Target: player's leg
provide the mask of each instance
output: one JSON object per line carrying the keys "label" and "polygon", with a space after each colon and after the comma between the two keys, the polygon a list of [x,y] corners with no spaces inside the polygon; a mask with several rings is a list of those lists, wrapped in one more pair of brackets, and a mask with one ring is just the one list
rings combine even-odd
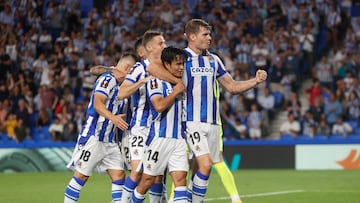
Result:
{"label": "player's leg", "polygon": [[156,176],[154,176],[143,173],[139,184],[138,185],[134,190],[133,194],[132,195],[132,201],[135,203],[142,203],[145,199],[145,197],[146,193],[153,184],[155,181]]}
{"label": "player's leg", "polygon": [[125,180],[125,172],[122,170],[116,170],[110,169],[109,168],[108,173],[111,178],[112,182],[112,199],[113,203],[119,203],[121,202],[123,187]]}
{"label": "player's leg", "polygon": [[168,172],[167,168],[164,172],[164,173],[162,181],[163,189],[162,187],[163,191],[162,189],[162,195],[160,203],[168,203],[167,192],[166,186],[167,176],[167,170]]}
{"label": "player's leg", "polygon": [[173,152],[169,160],[168,164],[169,172],[174,184],[174,193],[173,202],[176,203],[187,203],[188,201],[187,194],[186,179],[189,166],[188,161],[187,152],[185,151],[186,147],[186,143],[185,140],[181,139],[179,140],[172,140],[172,141],[176,147]]}
{"label": "player's leg", "polygon": [[174,171],[170,173],[170,174],[174,183],[174,195],[173,202],[176,203],[187,203],[188,201],[187,195],[186,178],[187,172],[185,171]]}
{"label": "player's leg", "polygon": [[74,151],[72,158],[67,166],[70,169],[74,170],[73,176],[67,186],[65,192],[64,203],[72,203],[77,202],[80,196],[81,190],[91,175],[93,170],[99,161],[103,158],[103,154],[99,152],[101,152],[102,148],[99,142],[93,137],[91,137],[84,146],[76,145]]}
{"label": "player's leg", "polygon": [[151,185],[149,192],[149,197],[150,203],[157,203],[161,201],[163,193],[163,176],[161,175],[156,177],[154,182],[153,185]]}
{"label": "player's leg", "polygon": [[197,163],[198,169],[193,175],[192,182],[192,202],[196,203],[204,201],[206,192],[208,187],[208,182],[212,167],[213,161],[218,161],[219,157],[219,126],[206,123],[191,122],[187,122],[186,134],[188,146],[194,154]]}
{"label": "player's leg", "polygon": [[219,175],[224,186],[231,198],[233,203],[241,203],[240,197],[237,189],[236,186],[233,174],[231,172],[228,167],[223,160],[223,143],[222,134],[223,136],[222,126],[220,126],[220,136],[219,143],[220,151],[219,162],[215,163],[214,164],[213,166]]}
{"label": "player's leg", "polygon": [[80,194],[81,189],[82,189],[89,177],[90,176],[86,176],[77,171],[75,171],[73,176],[67,186],[65,192],[64,203],[75,203],[78,201]]}
{"label": "player's leg", "polygon": [[[146,153],[144,154],[142,162],[143,166],[143,173],[139,185],[135,189],[132,198],[133,202],[141,202],[144,200],[146,192],[149,190],[152,185],[156,185],[155,182],[156,178],[162,176],[166,168],[168,160],[170,156],[170,153],[172,149],[168,144],[168,139],[155,136],[151,141],[147,147]],[[160,183],[156,189],[158,198],[158,202],[160,201],[162,193],[162,178],[157,179]]]}
{"label": "player's leg", "polygon": [[141,177],[142,168],[141,163],[144,153],[146,137],[148,132],[148,128],[144,127],[135,127],[131,130],[129,138],[129,150],[130,156],[131,162],[130,160],[131,170],[129,175],[125,180],[122,196],[122,203],[130,203],[131,201],[132,194],[134,190],[138,184]]}
{"label": "player's leg", "polygon": [[222,159],[222,152],[221,154],[221,161],[217,163],[214,164],[214,167],[217,172],[219,175],[223,184],[223,185],[230,196],[232,200],[233,203],[241,203],[240,197],[237,189],[235,183],[234,177],[228,167]]}
{"label": "player's leg", "polygon": [[106,155],[102,161],[98,164],[98,169],[100,173],[107,173],[110,177],[112,181],[112,202],[115,203],[120,203],[122,196],[123,186],[125,181],[124,160],[124,159],[121,153],[120,147],[115,143],[104,143],[104,153],[106,153]]}

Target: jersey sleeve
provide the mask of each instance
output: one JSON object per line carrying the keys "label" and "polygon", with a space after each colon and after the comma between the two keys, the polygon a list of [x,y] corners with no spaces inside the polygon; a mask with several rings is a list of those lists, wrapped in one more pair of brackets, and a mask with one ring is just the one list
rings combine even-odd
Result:
{"label": "jersey sleeve", "polygon": [[140,63],[136,63],[130,70],[125,79],[127,81],[131,83],[136,83],[137,81],[145,76],[145,70],[142,64]]}
{"label": "jersey sleeve", "polygon": [[116,79],[111,75],[113,74],[108,73],[101,76],[100,76],[95,85],[94,90],[94,94],[102,94],[108,97],[111,90],[117,84]]}
{"label": "jersey sleeve", "polygon": [[216,75],[216,79],[218,79],[223,76],[227,73],[227,71],[225,67],[225,66],[221,60],[218,56],[214,55],[215,61],[218,68],[217,69]]}
{"label": "jersey sleeve", "polygon": [[147,82],[147,88],[150,100],[154,96],[160,96],[164,97],[162,90],[163,88],[162,89],[162,84],[160,80],[156,78],[153,78]]}

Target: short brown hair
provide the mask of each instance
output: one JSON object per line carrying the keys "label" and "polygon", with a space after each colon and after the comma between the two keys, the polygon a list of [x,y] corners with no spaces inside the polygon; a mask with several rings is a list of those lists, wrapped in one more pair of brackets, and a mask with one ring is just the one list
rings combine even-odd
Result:
{"label": "short brown hair", "polygon": [[163,36],[163,33],[161,31],[149,30],[145,32],[142,37],[142,44],[145,48],[146,47],[147,43],[153,39],[155,37],[161,35],[159,36]]}
{"label": "short brown hair", "polygon": [[185,33],[188,37],[190,34],[194,34],[200,31],[200,27],[204,27],[208,29],[209,30],[211,30],[211,26],[206,22],[204,20],[198,19],[192,19],[186,23],[185,28]]}

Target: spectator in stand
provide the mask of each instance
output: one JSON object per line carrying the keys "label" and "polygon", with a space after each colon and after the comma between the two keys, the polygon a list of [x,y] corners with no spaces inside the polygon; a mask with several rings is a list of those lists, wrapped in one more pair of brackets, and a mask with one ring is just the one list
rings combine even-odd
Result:
{"label": "spectator in stand", "polygon": [[354,91],[359,98],[360,96],[360,87],[359,78],[354,77],[353,81],[351,85],[348,89],[348,92],[350,92]]}
{"label": "spectator in stand", "polygon": [[245,36],[243,36],[241,37],[241,41],[240,43],[236,45],[235,50],[236,58],[237,62],[237,66],[242,70],[246,71],[249,69],[249,65],[251,61],[250,48],[251,48],[249,42],[247,41]]}
{"label": "spectator in stand", "polygon": [[[315,41],[314,36],[310,33],[310,29],[309,27],[305,27],[303,28],[303,32],[300,36],[299,34],[299,40],[301,44],[302,48],[303,56],[303,67],[305,63],[306,64],[308,65],[306,69],[305,67],[305,71],[310,71],[312,70],[313,56],[312,58],[313,53],[313,49]],[[307,72],[302,72],[305,73]]]}
{"label": "spectator in stand", "polygon": [[342,117],[341,116],[337,118],[336,122],[332,127],[332,131],[331,131],[333,135],[335,135],[339,134],[343,136],[344,137],[346,137],[353,132],[353,130],[351,126],[346,122],[344,122]]}
{"label": "spectator in stand", "polygon": [[10,92],[9,98],[11,102],[11,111],[13,111],[13,112],[19,108],[18,103],[19,105],[19,100],[24,98],[25,97],[21,94],[20,90],[20,86],[18,85],[14,85]]}
{"label": "spectator in stand", "polygon": [[301,122],[302,130],[302,134],[306,136],[308,136],[312,138],[316,132],[315,132],[317,124],[315,120],[313,119],[313,115],[309,109],[305,114]]}
{"label": "spectator in stand", "polygon": [[48,112],[47,113],[46,109],[42,108],[38,111],[38,117],[36,119],[36,127],[40,128],[45,126],[49,126],[50,124],[50,118]]}
{"label": "spectator in stand", "polygon": [[330,8],[330,13],[327,15],[326,24],[328,31],[329,36],[330,34],[332,44],[334,49],[337,49],[338,47],[338,41],[339,27],[342,20],[341,17],[340,12],[339,14],[337,8],[336,4],[332,4]]}
{"label": "spectator in stand", "polygon": [[267,119],[271,120],[274,118],[275,110],[274,112],[275,104],[275,98],[274,96],[270,94],[270,91],[268,87],[264,87],[263,90],[263,92],[264,94],[257,97],[257,101],[262,109],[263,109],[264,114]]}
{"label": "spectator in stand", "polygon": [[39,96],[40,96],[42,106],[41,107],[46,109],[52,119],[53,116],[53,111],[57,103],[58,99],[57,95],[55,93],[52,88],[50,88],[46,85],[42,85],[41,87],[41,91]]}
{"label": "spectator in stand", "polygon": [[23,120],[22,119],[18,119],[18,122],[14,130],[15,130],[16,138],[17,138],[17,142],[22,142],[25,138],[29,137],[29,132],[28,130],[23,123]]}
{"label": "spectator in stand", "polygon": [[282,89],[282,93],[284,97],[284,107],[288,106],[288,104],[291,99],[291,94],[293,91],[293,89],[294,83],[296,79],[293,74],[290,74],[289,70],[285,70],[285,72],[280,82],[280,83],[283,87]]}
{"label": "spectator in stand", "polygon": [[301,131],[300,124],[295,118],[292,112],[289,112],[288,115],[288,120],[285,121],[280,127],[280,136],[287,135],[292,135],[296,139],[300,132]]}
{"label": "spectator in stand", "polygon": [[[227,121],[230,125],[232,127],[235,129],[235,132],[230,135],[232,136],[227,136],[226,139],[228,140],[245,139],[246,139],[247,135],[247,129],[246,125],[243,124],[240,118],[232,118],[232,119]],[[233,114],[229,117],[236,117]]]}
{"label": "spectator in stand", "polygon": [[7,102],[5,100],[3,101],[0,100],[0,123],[4,123],[6,121],[6,117],[7,117],[9,110],[8,112],[7,106],[6,108]]}
{"label": "spectator in stand", "polygon": [[61,119],[61,123],[63,124],[63,128],[64,130],[62,134],[61,141],[76,141],[78,135],[77,132],[76,125],[68,117],[64,116],[62,116]]}
{"label": "spectator in stand", "polygon": [[292,112],[295,119],[300,119],[301,117],[301,104],[299,99],[298,98],[298,94],[296,92],[292,92],[291,94],[291,98],[286,109],[288,112]]}
{"label": "spectator in stand", "polygon": [[252,103],[254,104],[251,104],[251,110],[249,114],[247,119],[247,123],[249,128],[249,135],[250,139],[254,140],[263,138],[262,137],[262,132],[263,116],[259,110],[258,112],[258,107],[256,103]]}
{"label": "spectator in stand", "polygon": [[28,104],[26,102],[24,99],[20,99],[18,102],[18,110],[17,108],[14,112],[16,116],[19,121],[21,120],[21,124],[23,128],[25,131],[25,136],[20,136],[19,134],[19,140],[21,140],[20,137],[22,138],[30,136],[31,120],[30,116],[33,112],[33,108]]}
{"label": "spectator in stand", "polygon": [[277,92],[282,93],[283,91],[283,86],[281,83],[281,81],[284,76],[285,72],[283,66],[283,60],[281,54],[282,56],[283,51],[279,50],[277,53],[276,57],[274,58],[272,63],[273,63],[272,67],[270,71],[270,90],[273,92]]}
{"label": "spectator in stand", "polygon": [[343,112],[343,110],[342,106],[336,97],[337,96],[333,93],[330,93],[329,101],[326,103],[325,104],[324,108],[324,112],[326,119],[328,125],[332,128],[332,127],[336,122],[338,118],[342,116]]}
{"label": "spectator in stand", "polygon": [[51,140],[54,141],[61,141],[61,140],[63,136],[64,129],[64,125],[59,117],[55,117],[54,122],[55,123],[50,124],[49,128],[49,132],[51,135]]}
{"label": "spectator in stand", "polygon": [[326,56],[322,56],[320,61],[316,63],[313,73],[313,77],[318,79],[320,82],[321,86],[324,86],[330,89],[333,89],[333,77],[334,79],[333,70],[334,72],[332,65],[328,60],[328,57]]}
{"label": "spectator in stand", "polygon": [[314,106],[310,106],[309,110],[313,116],[313,117],[315,121],[315,122],[319,123],[321,119],[324,114],[324,99],[321,97],[317,97],[315,101]]}
{"label": "spectator in stand", "polygon": [[12,112],[10,112],[5,122],[1,124],[1,129],[5,131],[8,137],[9,138],[16,141],[16,142],[20,142],[19,141],[16,135],[15,130],[16,126],[18,125],[18,121],[16,116],[17,115]]}
{"label": "spectator in stand", "polygon": [[255,63],[256,69],[259,69],[268,70],[268,68],[267,64],[270,59],[269,51],[265,48],[263,40],[259,40],[256,47],[252,49],[251,55],[253,58]]}
{"label": "spectator in stand", "polygon": [[331,130],[326,121],[326,119],[322,118],[319,123],[319,124],[316,128],[316,132],[315,136],[318,135],[324,135],[329,136],[331,131]]}
{"label": "spectator in stand", "polygon": [[346,100],[345,110],[347,117],[347,119],[354,121],[359,121],[360,119],[360,99],[359,95],[357,95],[355,91],[351,91],[347,99]]}
{"label": "spectator in stand", "polygon": [[313,80],[313,84],[308,89],[307,88],[305,93],[307,93],[309,99],[309,103],[310,107],[315,106],[316,99],[317,101],[318,99],[318,98],[322,96],[321,93],[321,89],[319,81],[317,78],[314,78]]}

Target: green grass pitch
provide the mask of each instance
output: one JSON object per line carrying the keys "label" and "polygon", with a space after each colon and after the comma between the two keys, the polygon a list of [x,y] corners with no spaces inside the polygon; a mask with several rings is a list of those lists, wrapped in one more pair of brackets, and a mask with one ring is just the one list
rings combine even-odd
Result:
{"label": "green grass pitch", "polygon": [[[306,171],[284,170],[239,170],[233,172],[236,181],[237,187],[244,203],[360,203],[360,170],[330,171]],[[65,187],[73,174],[70,172],[55,172],[51,173],[24,173],[0,174],[0,203],[62,203]],[[106,176],[101,176],[95,173],[82,190],[79,203],[111,203],[110,186],[110,179]],[[211,176],[206,202],[223,203],[229,203],[230,200],[225,190],[217,173],[213,172]]]}

